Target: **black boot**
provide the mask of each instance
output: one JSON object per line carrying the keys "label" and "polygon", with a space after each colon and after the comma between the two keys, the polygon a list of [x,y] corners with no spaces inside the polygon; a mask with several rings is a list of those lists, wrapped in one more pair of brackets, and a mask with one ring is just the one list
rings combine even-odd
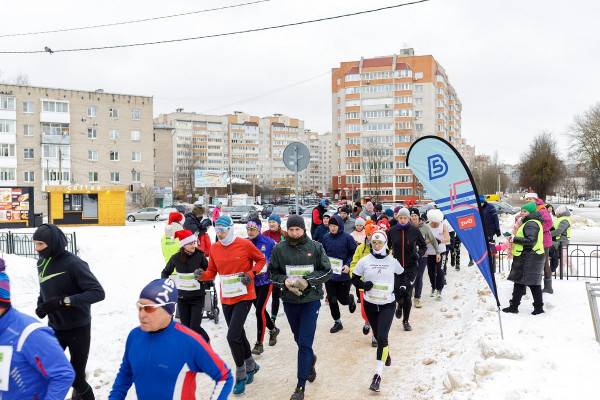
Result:
{"label": "black boot", "polygon": [[534,315],[537,315],[545,312],[543,309],[543,303],[535,303],[534,301],[533,306],[534,304],[534,311],[530,314]]}
{"label": "black boot", "polygon": [[519,312],[518,309],[518,305],[520,304],[514,304],[512,300],[510,302],[510,306],[502,309],[503,312],[508,313],[513,313],[517,314]]}

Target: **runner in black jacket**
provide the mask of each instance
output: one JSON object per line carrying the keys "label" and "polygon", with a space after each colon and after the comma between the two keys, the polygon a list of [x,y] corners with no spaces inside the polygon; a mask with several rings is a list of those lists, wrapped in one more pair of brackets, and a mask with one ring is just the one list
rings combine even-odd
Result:
{"label": "runner in black jacket", "polygon": [[69,348],[70,360],[75,372],[73,387],[76,393],[73,397],[84,400],[96,399],[91,387],[86,381],[85,372],[90,346],[91,316],[90,305],[103,300],[105,296],[104,290],[89,268],[88,264],[75,255],[66,250],[67,240],[63,232],[56,226],[52,224],[44,224],[37,229],[33,236],[34,246],[40,257],[37,264],[40,286],[40,293],[38,299],[36,313],[39,318],[44,318],[47,314],[49,321],[49,326],[55,330],[56,336],[63,349]]}
{"label": "runner in black jacket", "polygon": [[401,276],[401,288],[398,293],[397,299],[398,305],[395,316],[399,319],[404,313],[403,323],[404,329],[408,331],[412,330],[409,321],[410,312],[412,307],[412,292],[418,268],[418,260],[425,254],[426,248],[426,243],[419,229],[410,223],[410,213],[407,208],[403,208],[398,211],[397,216],[398,223],[392,228],[389,235],[392,247],[393,255],[400,263],[405,270]]}

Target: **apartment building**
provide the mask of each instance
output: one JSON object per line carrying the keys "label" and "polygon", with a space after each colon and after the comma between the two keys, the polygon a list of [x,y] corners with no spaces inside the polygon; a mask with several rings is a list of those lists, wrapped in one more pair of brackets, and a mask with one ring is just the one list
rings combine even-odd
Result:
{"label": "apartment building", "polygon": [[174,158],[175,160],[174,143],[174,129],[170,126],[162,124],[154,124],[153,131],[154,152],[153,156],[154,160],[154,185],[156,205],[161,207],[173,204],[173,186],[175,179]]}
{"label": "apartment building", "polygon": [[307,169],[303,172],[301,180],[303,191],[317,192],[323,195],[328,195],[331,190],[331,182],[333,159],[333,145],[331,132],[322,134],[306,129],[302,139],[309,149],[310,153],[310,163]]}
{"label": "apartment building", "polygon": [[437,135],[451,142],[461,151],[466,144],[461,137],[461,103],[442,66],[430,55],[416,56],[413,49],[404,49],[395,55],[344,62],[332,70],[332,131],[335,143],[332,188],[336,196],[350,198],[377,197],[379,201],[395,201],[424,196],[422,189],[406,165],[406,155],[411,144],[419,137],[426,135]]}
{"label": "apartment building", "polygon": [[108,93],[101,90],[89,91],[0,84],[0,186],[34,186],[35,212],[42,212],[47,215],[47,198],[44,190],[46,186],[97,185],[109,187],[113,185],[128,185],[131,189],[127,195],[128,206],[132,208],[141,196],[140,189],[154,186],[153,131],[153,97]]}

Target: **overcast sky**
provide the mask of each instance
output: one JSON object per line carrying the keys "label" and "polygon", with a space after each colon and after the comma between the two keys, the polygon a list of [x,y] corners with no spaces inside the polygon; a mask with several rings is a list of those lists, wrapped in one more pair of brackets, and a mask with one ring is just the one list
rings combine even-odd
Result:
{"label": "overcast sky", "polygon": [[[427,3],[356,17],[246,35],[127,49],[47,55],[0,55],[0,68],[5,79],[25,72],[33,85],[90,90],[101,88],[108,92],[154,95],[154,115],[182,107],[187,111],[223,113],[239,110],[262,116],[283,113],[303,119],[306,127],[319,131],[331,130],[331,84],[329,71],[341,61],[392,54],[404,47],[414,47],[416,54],[432,54],[444,67],[463,104],[463,134],[479,153],[492,154],[496,149],[501,160],[514,163],[534,136],[542,130],[553,131],[564,148],[569,142],[563,137],[574,116],[598,102],[600,97],[600,47],[599,32],[600,2],[591,0],[433,0]],[[166,20],[116,27],[24,37],[0,38],[0,50],[85,47],[196,36],[291,22],[401,3],[389,0],[273,0],[257,5]],[[216,1],[108,0],[101,2],[56,0],[31,1],[3,4],[0,34],[61,28],[157,16],[243,2],[239,0]],[[230,104],[267,93],[282,87],[288,88],[235,105]]]}

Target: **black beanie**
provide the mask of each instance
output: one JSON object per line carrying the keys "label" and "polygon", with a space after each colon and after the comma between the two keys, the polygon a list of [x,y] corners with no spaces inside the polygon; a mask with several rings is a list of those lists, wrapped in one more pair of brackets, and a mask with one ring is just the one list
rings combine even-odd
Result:
{"label": "black beanie", "polygon": [[304,218],[298,215],[291,215],[288,219],[286,226],[288,230],[292,227],[298,227],[305,231],[306,231],[305,223]]}
{"label": "black beanie", "polygon": [[41,227],[40,225],[34,233],[32,239],[36,241],[40,241],[46,243],[47,245],[51,245],[52,243],[52,232],[49,226],[45,224],[41,225]]}

